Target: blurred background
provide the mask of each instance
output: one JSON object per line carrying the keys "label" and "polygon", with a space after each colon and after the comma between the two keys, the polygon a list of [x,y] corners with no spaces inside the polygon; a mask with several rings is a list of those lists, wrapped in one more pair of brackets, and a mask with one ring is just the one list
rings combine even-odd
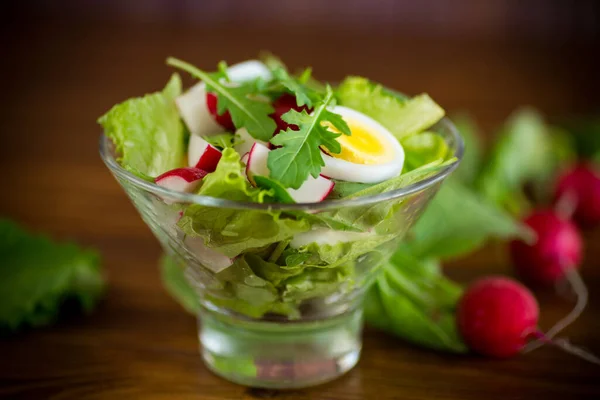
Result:
{"label": "blurred background", "polygon": [[[475,118],[487,139],[517,106],[533,105],[552,121],[576,115],[594,115],[600,108],[600,62],[596,56],[600,46],[600,2],[592,0],[493,0],[403,0],[203,1],[181,0],[114,0],[28,1],[0,4],[3,90],[0,99],[0,131],[5,142],[0,148],[0,167],[14,169],[17,164],[22,173],[5,175],[3,187],[13,195],[0,198],[0,212],[35,227],[97,244],[100,237],[116,238],[131,234],[151,236],[99,160],[96,142],[100,132],[96,119],[118,101],[162,88],[172,71],[164,63],[166,56],[176,56],[211,70],[221,58],[233,63],[256,56],[261,50],[269,50],[281,57],[293,69],[311,65],[317,78],[336,81],[348,74],[362,75],[409,94],[426,92],[451,113],[466,110]],[[39,197],[48,191],[54,192],[40,208]]]}
{"label": "blurred background", "polygon": [[[0,132],[5,142],[0,148],[0,168],[21,168],[21,173],[4,176],[4,188],[13,194],[0,197],[0,212],[37,228],[98,243],[98,235],[111,238],[135,234],[150,236],[102,164],[97,153],[98,117],[117,102],[161,88],[172,71],[165,64],[166,56],[176,56],[211,70],[221,58],[231,63],[254,57],[263,49],[279,55],[293,69],[311,65],[317,78],[336,81],[348,74],[363,75],[411,95],[426,91],[449,112],[468,111],[482,127],[481,133],[488,138],[513,110],[522,105],[535,105],[549,120],[596,113],[600,108],[599,86],[600,2],[592,0],[504,0],[422,0],[329,0],[277,1],[108,0],[28,1],[0,4],[3,90],[0,99]],[[40,207],[39,197],[46,191],[57,192]],[[68,220],[79,227],[75,233]]]}

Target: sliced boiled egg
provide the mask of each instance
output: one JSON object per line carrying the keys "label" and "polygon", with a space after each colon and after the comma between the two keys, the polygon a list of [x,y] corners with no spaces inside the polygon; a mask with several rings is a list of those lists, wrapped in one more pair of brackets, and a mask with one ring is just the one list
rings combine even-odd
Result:
{"label": "sliced boiled egg", "polygon": [[[352,109],[341,106],[331,107],[331,111],[342,116],[350,129],[351,135],[340,135],[337,140],[341,147],[341,152],[337,154],[333,153],[326,148],[322,148],[322,154],[325,165],[321,171],[322,175],[332,178],[351,182],[368,183],[377,183],[393,178],[401,173],[405,157],[403,148],[397,139],[384,127],[378,122],[364,114]],[[338,132],[333,126],[327,126],[330,131]]]}

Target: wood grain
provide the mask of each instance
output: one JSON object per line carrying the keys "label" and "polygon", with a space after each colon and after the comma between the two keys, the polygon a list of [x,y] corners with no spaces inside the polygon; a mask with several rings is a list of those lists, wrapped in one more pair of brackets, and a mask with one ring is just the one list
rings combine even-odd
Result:
{"label": "wood grain", "polygon": [[[427,91],[449,110],[470,109],[481,121],[485,129],[495,125],[520,104],[534,104],[552,116],[580,112],[598,105],[592,83],[584,85],[591,68],[574,48],[557,54],[556,49],[534,44],[476,40],[429,40],[381,34],[375,37],[359,33],[337,33],[332,28],[305,35],[292,30],[224,29],[217,32],[188,27],[116,26],[45,22],[41,24],[29,22],[10,29],[2,65],[5,82],[0,107],[2,191],[0,213],[34,228],[101,249],[110,283],[109,291],[96,312],[90,317],[71,315],[53,327],[28,332],[0,342],[0,396],[9,399],[348,399],[464,399],[600,399],[600,368],[548,347],[508,361],[446,355],[415,348],[377,331],[366,329],[363,357],[357,367],[341,379],[314,389],[284,392],[250,389],[228,383],[211,374],[199,360],[195,318],[185,314],[163,290],[156,270],[160,248],[99,159],[97,145],[99,131],[94,120],[117,101],[162,87],[170,72],[163,60],[171,54],[210,68],[223,56],[232,62],[254,56],[260,49],[271,49],[296,67],[312,63],[318,77],[335,80],[348,73],[366,75],[409,93]],[[564,333],[573,341],[600,354],[600,271],[599,233],[590,233],[584,276],[591,289],[590,305],[582,318]],[[463,282],[485,273],[508,272],[501,248],[490,247],[465,260],[454,262],[447,269],[450,275]],[[548,292],[538,294],[542,305],[542,327],[547,327],[569,310],[570,304]]]}

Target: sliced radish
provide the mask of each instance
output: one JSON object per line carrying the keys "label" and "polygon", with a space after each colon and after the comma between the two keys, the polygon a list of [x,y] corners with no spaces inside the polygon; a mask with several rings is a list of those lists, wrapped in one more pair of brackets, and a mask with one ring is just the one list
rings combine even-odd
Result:
{"label": "sliced radish", "polygon": [[333,246],[339,243],[353,242],[366,239],[371,235],[371,232],[354,232],[338,231],[325,228],[320,228],[301,233],[295,235],[290,243],[290,247],[295,248],[299,248],[315,242],[319,246],[325,245],[329,245]]}
{"label": "sliced radish", "polygon": [[261,78],[267,81],[271,80],[272,76],[270,71],[265,64],[257,60],[250,60],[229,66],[227,72],[230,80],[234,82],[240,82],[249,81],[257,78]]}
{"label": "sliced radish", "polygon": [[206,96],[206,104],[209,112],[215,121],[227,131],[231,131],[235,129],[232,119],[231,115],[228,110],[221,114],[218,114],[217,105],[218,100],[216,94],[207,91]]}
{"label": "sliced radish", "polygon": [[256,184],[252,178],[254,175],[269,176],[269,170],[267,166],[267,161],[268,155],[270,150],[265,146],[256,142],[252,147],[248,155],[248,161],[246,167],[246,174],[250,182],[254,185]]}
{"label": "sliced radish", "polygon": [[221,133],[225,130],[220,124],[216,122],[213,116],[210,112],[207,103],[207,94],[203,82],[195,85],[183,94],[177,97],[175,101],[182,118],[192,135],[203,136],[208,136]]}
{"label": "sliced radish", "polygon": [[[234,130],[233,125],[231,121],[231,117],[228,112],[220,116],[216,113],[216,97],[212,94],[207,93],[204,82],[199,82],[175,100],[181,116],[191,133],[200,136],[208,136],[222,133],[225,129]],[[230,66],[227,71],[229,77],[232,82],[242,82],[261,77],[265,80],[270,80],[272,76],[269,70],[262,62],[255,60],[251,60]]]}
{"label": "sliced radish", "polygon": [[200,137],[195,135],[191,135],[188,148],[188,165],[191,167],[199,168],[212,173],[216,168],[222,154],[219,150]]}
{"label": "sliced radish", "polygon": [[247,164],[248,162],[249,157],[249,153],[250,152],[246,153],[241,157],[241,161],[242,163]]}
{"label": "sliced radish", "polygon": [[216,273],[220,272],[233,264],[234,259],[226,256],[217,251],[206,246],[202,237],[195,237],[187,236],[184,242],[184,244],[190,253],[194,255],[197,260],[205,267]]}
{"label": "sliced radish", "polygon": [[324,201],[334,188],[335,183],[332,181],[322,176],[315,178],[309,176],[299,189],[287,189],[288,192],[293,199],[298,203],[309,203]]}
{"label": "sliced radish", "polygon": [[256,139],[251,136],[248,132],[246,128],[241,128],[236,131],[236,135],[240,136],[241,142],[233,148],[242,156],[247,153],[249,153],[255,143],[258,143],[266,147],[267,143]]}
{"label": "sliced radish", "polygon": [[187,168],[179,168],[172,170],[166,172],[156,178],[155,179],[155,183],[160,186],[172,190],[182,192],[192,192],[197,188],[203,178],[207,175],[207,171],[197,168],[185,167]]}
{"label": "sliced radish", "polygon": [[[322,201],[330,194],[334,186],[334,182],[321,176],[317,178],[310,177],[301,185],[299,189],[286,189],[292,198],[299,203],[310,203]],[[255,143],[250,150],[246,170],[246,174],[250,182],[255,185],[255,183],[252,177],[256,175],[269,177],[269,170],[267,164],[268,155],[270,151],[267,147],[259,143]]]}

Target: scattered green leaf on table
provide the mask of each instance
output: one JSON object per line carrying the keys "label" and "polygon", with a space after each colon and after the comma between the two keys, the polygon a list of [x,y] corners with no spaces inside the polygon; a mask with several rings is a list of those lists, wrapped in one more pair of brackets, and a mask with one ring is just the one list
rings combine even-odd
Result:
{"label": "scattered green leaf on table", "polygon": [[463,114],[454,115],[451,119],[460,133],[463,139],[465,149],[463,157],[459,166],[452,176],[453,179],[457,179],[469,186],[473,184],[479,172],[481,166],[483,155],[483,146],[480,138],[478,134],[479,130],[474,120],[467,114]]}
{"label": "scattered green leaf on table", "polygon": [[58,244],[43,236],[29,233],[13,222],[5,219],[0,219],[0,305],[0,333],[13,332],[25,326],[35,327],[51,323],[58,317],[61,307],[67,300],[74,300],[86,312],[90,312],[96,304],[104,288],[104,280],[101,272],[99,255],[95,251],[83,249],[73,244]]}

